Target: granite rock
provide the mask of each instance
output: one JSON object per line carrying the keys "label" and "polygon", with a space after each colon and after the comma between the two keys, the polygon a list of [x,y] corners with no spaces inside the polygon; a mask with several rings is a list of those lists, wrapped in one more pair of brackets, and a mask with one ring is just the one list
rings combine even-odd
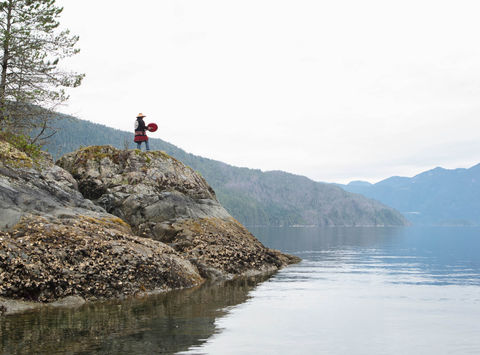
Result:
{"label": "granite rock", "polygon": [[83,195],[109,212],[125,220],[132,228],[137,235],[165,242],[196,265],[205,278],[229,278],[242,274],[249,274],[275,270],[299,259],[267,248],[262,244],[224,209],[218,201],[213,190],[200,174],[163,152],[142,152],[138,150],[119,150],[110,146],[95,146],[81,149],[62,157],[57,164],[70,172],[74,176]]}

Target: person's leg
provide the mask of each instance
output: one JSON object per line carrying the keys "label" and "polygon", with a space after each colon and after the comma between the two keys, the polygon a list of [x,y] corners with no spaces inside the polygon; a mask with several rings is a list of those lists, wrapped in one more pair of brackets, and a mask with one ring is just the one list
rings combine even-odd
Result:
{"label": "person's leg", "polygon": [[149,145],[148,139],[146,142],[145,140],[146,150],[147,151],[149,151],[150,150]]}
{"label": "person's leg", "polygon": [[136,142],[137,144],[137,149],[141,150],[141,142]]}

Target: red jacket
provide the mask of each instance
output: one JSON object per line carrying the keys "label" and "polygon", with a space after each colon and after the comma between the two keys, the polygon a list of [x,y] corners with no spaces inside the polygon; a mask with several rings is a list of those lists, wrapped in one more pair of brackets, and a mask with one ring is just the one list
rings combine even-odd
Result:
{"label": "red jacket", "polygon": [[147,127],[146,127],[145,123],[141,117],[138,117],[136,122],[135,123],[135,133],[134,142],[137,142],[148,141],[148,137],[146,134]]}

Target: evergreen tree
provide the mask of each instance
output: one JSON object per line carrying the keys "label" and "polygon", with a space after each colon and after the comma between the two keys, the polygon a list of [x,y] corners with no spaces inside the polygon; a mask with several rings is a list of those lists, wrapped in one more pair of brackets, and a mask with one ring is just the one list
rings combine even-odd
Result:
{"label": "evergreen tree", "polygon": [[0,62],[1,66],[0,89],[0,126],[2,130],[10,130],[17,133],[28,133],[31,129],[43,134],[47,130],[52,111],[55,107],[68,99],[65,89],[71,87],[76,87],[80,85],[84,75],[63,70],[58,66],[61,60],[76,54],[80,51],[76,47],[78,36],[71,35],[68,30],[59,30],[59,17],[64,9],[55,5],[55,0],[5,0],[0,2],[0,39],[1,53]]}

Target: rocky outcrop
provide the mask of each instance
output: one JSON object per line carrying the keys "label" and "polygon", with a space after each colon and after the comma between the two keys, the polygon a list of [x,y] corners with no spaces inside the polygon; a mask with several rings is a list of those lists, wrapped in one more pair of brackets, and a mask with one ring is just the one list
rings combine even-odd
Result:
{"label": "rocky outcrop", "polygon": [[5,230],[10,228],[20,221],[20,218],[28,215],[39,216],[49,219],[68,217],[73,217],[77,215],[87,215],[104,217],[108,216],[104,209],[95,205],[89,200],[84,198],[78,190],[77,183],[70,173],[55,165],[47,154],[34,159],[19,151],[6,142],[0,141],[0,230]]}
{"label": "rocky outcrop", "polygon": [[28,219],[16,225],[16,229],[8,233],[0,233],[0,294],[5,297],[46,302],[73,295],[78,295],[86,299],[121,297],[142,291],[153,290],[166,290],[193,286],[201,283],[202,279],[193,265],[179,256],[173,249],[164,244],[149,239],[133,236],[128,225],[118,221],[116,217],[99,219],[91,217],[80,216],[74,219],[63,219],[53,222],[42,218]]}
{"label": "rocky outcrop", "polygon": [[[47,155],[32,159],[5,142],[0,142],[0,231],[0,276],[0,298],[48,302],[71,296],[77,296],[87,299],[118,297],[147,291],[189,287],[202,283],[203,279],[194,265],[163,243],[135,236],[128,224],[82,196],[78,189],[78,185],[70,173],[55,165]],[[5,307],[12,303],[1,302]]]}
{"label": "rocky outcrop", "polygon": [[178,252],[197,266],[203,277],[230,278],[235,275],[256,273],[274,270],[293,262],[297,259],[266,248],[224,209],[218,201],[213,190],[199,174],[175,159],[162,152],[142,152],[138,150],[121,151],[110,146],[97,146],[82,149],[62,157],[57,164],[72,173],[83,195],[113,214],[125,220],[138,235],[168,243]]}
{"label": "rocky outcrop", "polygon": [[188,220],[176,223],[172,226],[178,231],[171,239],[171,246],[197,266],[202,276],[209,278],[223,278],[235,275],[253,275],[273,271],[291,263],[298,262],[298,258],[278,252],[278,251],[266,248],[244,227],[233,219],[222,220],[221,219],[206,219]]}
{"label": "rocky outcrop", "polygon": [[88,147],[63,157],[56,166],[46,155],[33,159],[4,142],[0,143],[0,313],[6,310],[14,299],[45,302],[72,298],[89,299],[120,297],[127,295],[195,286],[210,278],[228,279],[240,275],[256,274],[275,270],[299,259],[266,248],[240,224],[232,218],[218,202],[214,192],[200,175],[162,152],[143,153],[137,150],[122,151],[109,147]]}
{"label": "rocky outcrop", "polygon": [[66,155],[57,161],[58,165],[71,173],[78,183],[79,189],[83,196],[91,200],[97,205],[102,206],[107,211],[123,219],[130,224],[137,234],[157,240],[167,240],[177,232],[172,226],[176,222],[191,219],[212,218],[224,220],[232,218],[216,199],[214,191],[199,174],[175,159],[162,152],[155,151],[146,153],[139,150],[130,150],[124,151],[108,146],[95,146],[85,148]]}

